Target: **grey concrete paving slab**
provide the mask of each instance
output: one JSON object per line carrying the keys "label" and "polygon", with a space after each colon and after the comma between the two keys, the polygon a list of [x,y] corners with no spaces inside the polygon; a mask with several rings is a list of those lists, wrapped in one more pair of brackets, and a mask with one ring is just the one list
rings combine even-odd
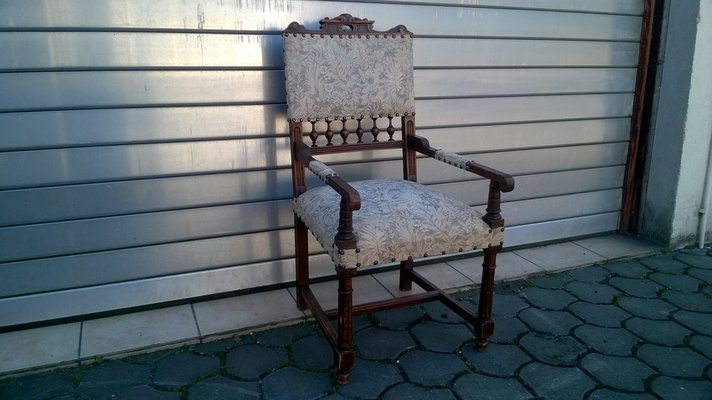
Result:
{"label": "grey concrete paving slab", "polygon": [[[712,391],[712,296],[706,279],[708,251],[701,252],[695,250],[570,270],[564,273],[539,275],[497,285],[495,299],[495,331],[487,352],[478,352],[474,346],[472,330],[455,314],[440,304],[427,304],[355,318],[354,326],[357,360],[349,385],[337,385],[331,374],[332,352],[313,321],[306,321],[259,331],[239,331],[223,339],[135,355],[108,361],[98,358],[83,365],[16,377],[0,375],[0,399],[163,399],[197,400],[222,398],[249,399],[454,399],[595,399],[600,400],[707,399]],[[211,335],[243,321],[232,314],[260,306],[294,307],[294,302],[284,289],[272,301],[265,294],[242,301],[220,301],[196,313]],[[649,286],[655,286],[655,297],[637,297],[625,291],[629,281],[640,282],[636,295],[650,295]],[[479,298],[475,289],[455,294],[474,308]],[[270,310],[271,315],[289,314],[288,310]],[[221,316],[228,312],[226,321],[207,321]],[[255,317],[258,324],[270,323],[262,316]],[[59,343],[53,339],[42,344]],[[75,358],[80,350],[74,346]]]}

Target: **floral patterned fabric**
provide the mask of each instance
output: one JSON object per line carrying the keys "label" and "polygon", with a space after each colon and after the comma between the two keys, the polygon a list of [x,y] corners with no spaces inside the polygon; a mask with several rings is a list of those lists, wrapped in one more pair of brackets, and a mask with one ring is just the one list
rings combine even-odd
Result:
{"label": "floral patterned fabric", "polygon": [[309,228],[337,265],[347,268],[353,268],[436,255],[452,253],[502,244],[504,234],[502,229],[491,229],[482,219],[482,215],[467,205],[441,193],[429,189],[422,185],[409,181],[381,179],[354,182],[350,183],[361,195],[361,209],[353,212],[353,225],[358,249],[344,250],[342,255],[333,243],[338,224],[340,196],[330,187],[321,187],[309,190],[295,200],[294,211]]}
{"label": "floral patterned fabric", "polygon": [[434,158],[461,169],[466,169],[467,165],[470,160],[463,156],[456,153],[450,152],[443,150],[437,150],[434,155]]}
{"label": "floral patterned fabric", "polygon": [[311,171],[321,180],[327,184],[327,179],[331,176],[337,175],[335,171],[322,162],[317,160],[313,160],[308,164],[307,168]]}
{"label": "floral patterned fabric", "polygon": [[289,120],[357,118],[384,115],[406,115],[414,113],[412,38],[408,35],[341,35],[343,36],[288,34],[284,38],[286,89],[287,93],[288,115]]}

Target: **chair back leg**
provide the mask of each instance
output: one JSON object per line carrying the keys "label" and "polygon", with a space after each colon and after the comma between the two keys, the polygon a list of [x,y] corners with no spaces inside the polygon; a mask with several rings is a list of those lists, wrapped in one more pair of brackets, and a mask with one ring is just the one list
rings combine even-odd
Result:
{"label": "chair back leg", "polygon": [[307,309],[307,304],[304,299],[303,288],[308,287],[309,283],[308,247],[308,238],[309,234],[306,225],[302,222],[300,218],[295,215],[295,271],[296,281],[297,303],[298,309],[303,310]]}
{"label": "chair back leg", "polygon": [[412,276],[413,262],[414,261],[411,259],[400,261],[399,287],[399,291],[410,291],[412,288]]}

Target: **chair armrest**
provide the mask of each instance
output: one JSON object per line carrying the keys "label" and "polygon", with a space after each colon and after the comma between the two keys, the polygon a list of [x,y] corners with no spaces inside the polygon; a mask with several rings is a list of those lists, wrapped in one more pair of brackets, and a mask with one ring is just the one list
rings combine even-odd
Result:
{"label": "chair armrest", "polygon": [[295,143],[295,152],[297,159],[301,162],[321,180],[336,191],[343,199],[350,210],[355,211],[361,208],[360,193],[355,189],[345,181],[332,169],[329,166],[313,157],[309,148],[305,143]]}
{"label": "chair armrest", "polygon": [[420,153],[467,171],[474,173],[497,183],[499,188],[502,192],[508,192],[514,190],[514,180],[512,176],[503,172],[478,163],[458,154],[431,147],[427,139],[420,136],[415,135],[407,137],[407,145],[414,150]]}

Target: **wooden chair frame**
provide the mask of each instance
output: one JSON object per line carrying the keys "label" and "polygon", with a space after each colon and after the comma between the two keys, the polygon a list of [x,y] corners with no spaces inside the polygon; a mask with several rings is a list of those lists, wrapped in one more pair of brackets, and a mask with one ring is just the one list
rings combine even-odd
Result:
{"label": "wooden chair frame", "polygon": [[[502,244],[483,249],[484,257],[480,296],[477,313],[470,310],[453,297],[437,287],[413,269],[413,259],[400,260],[399,290],[410,291],[413,281],[426,292],[353,306],[353,295],[352,279],[356,274],[356,268],[337,268],[338,282],[338,305],[336,309],[324,311],[310,288],[308,253],[308,229],[302,220],[295,214],[296,278],[297,305],[300,310],[309,309],[333,350],[337,381],[342,384],[348,382],[355,358],[352,336],[352,316],[370,313],[437,300],[441,302],[473,326],[478,350],[484,351],[493,332],[492,305],[496,256]],[[375,119],[371,132],[375,139],[369,143],[361,143],[362,131],[360,121],[357,133],[360,143],[345,143],[350,133],[345,127],[345,120],[340,134],[345,144],[332,144],[331,120],[324,135],[329,143],[325,146],[317,146],[315,131],[310,136],[313,142],[311,147],[304,142],[305,135],[300,121],[290,121],[289,128],[292,161],[293,195],[295,199],[307,191],[305,169],[319,155],[368,150],[393,149],[402,149],[403,161],[403,179],[417,182],[416,153],[434,158],[439,150],[431,147],[426,138],[416,135],[414,115],[401,116],[401,139],[394,138],[393,117],[389,115],[388,140],[379,142],[376,138],[379,132]],[[357,244],[353,232],[352,214],[361,208],[361,199],[359,193],[337,174],[325,179],[326,184],[335,190],[341,197],[338,229],[335,236],[335,243],[339,249],[355,249]],[[514,180],[510,175],[472,161],[467,161],[463,169],[490,180],[486,212],[483,219],[491,229],[504,229],[504,222],[500,208],[500,194],[514,189]],[[351,33],[376,33],[407,32],[402,25],[386,32],[375,32],[372,28],[373,21],[356,18],[344,14],[336,18],[321,20],[321,30],[311,31],[296,23],[290,24],[283,34],[341,34],[346,29]],[[331,322],[333,318],[337,320],[336,329]]]}

